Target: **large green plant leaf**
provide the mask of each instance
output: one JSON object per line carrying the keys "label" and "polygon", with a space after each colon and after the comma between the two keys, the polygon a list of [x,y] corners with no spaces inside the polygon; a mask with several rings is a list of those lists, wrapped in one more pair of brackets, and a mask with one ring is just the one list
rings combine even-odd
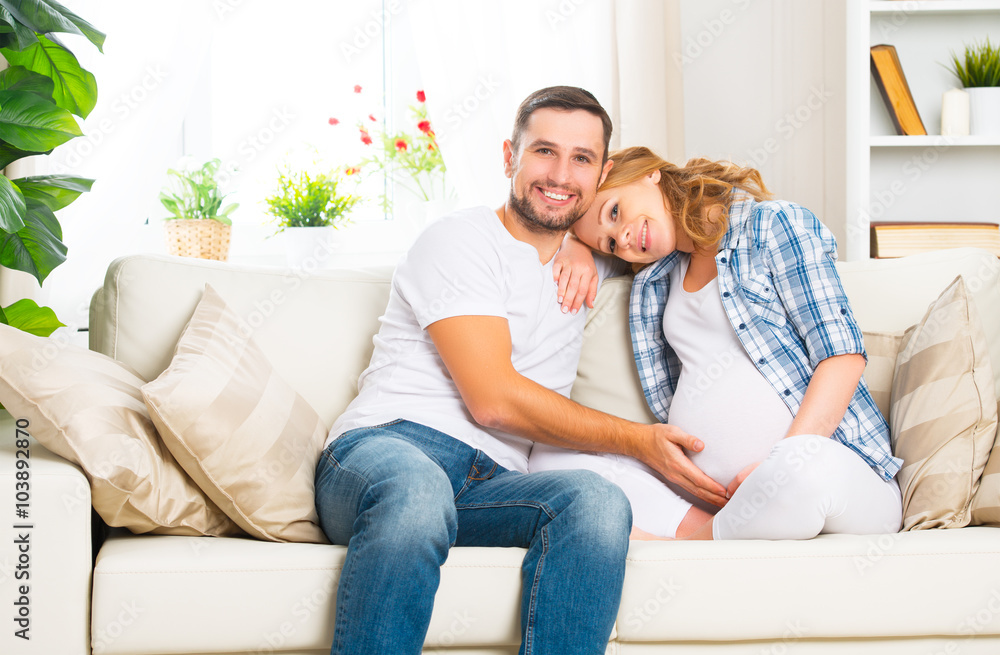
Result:
{"label": "large green plant leaf", "polygon": [[0,168],[4,168],[14,161],[18,160],[25,157],[37,155],[47,154],[51,153],[51,149],[43,152],[25,151],[14,147],[9,144],[0,141]]}
{"label": "large green plant leaf", "polygon": [[0,20],[7,24],[2,29],[2,37],[0,41],[3,47],[9,47],[16,50],[20,50],[37,42],[37,37],[34,30],[30,29],[21,22],[15,19],[6,6],[7,2],[0,2]]}
{"label": "large green plant leaf", "polygon": [[68,49],[44,36],[39,36],[39,42],[19,52],[4,47],[0,52],[8,61],[10,65],[18,65],[50,78],[54,81],[53,100],[57,106],[85,119],[97,104],[97,87],[96,80],[92,74],[81,67],[77,59]]}
{"label": "large green plant leaf", "polygon": [[27,69],[22,66],[12,66],[0,72],[0,90],[15,90],[32,92],[50,101],[52,100],[54,84],[50,78]]}
{"label": "large green plant leaf", "polygon": [[26,211],[25,199],[18,187],[13,184],[8,178],[0,175],[0,229],[6,232],[16,232],[24,227],[23,217]]}
{"label": "large green plant leaf", "polygon": [[13,181],[25,199],[35,200],[43,204],[54,212],[60,210],[73,202],[80,194],[91,190],[94,180],[86,178],[64,175],[46,175],[21,178]]}
{"label": "large green plant leaf", "polygon": [[25,226],[16,233],[0,234],[0,264],[16,270],[20,270],[32,274],[41,284],[51,271],[66,259],[67,248],[62,242],[61,228],[53,212],[37,201],[26,199]]}
{"label": "large green plant leaf", "polygon": [[19,149],[37,152],[49,150],[83,134],[77,123],[69,112],[27,91],[0,91],[0,139]]}
{"label": "large green plant leaf", "polygon": [[62,5],[52,0],[0,0],[0,6],[4,7],[20,23],[37,33],[61,32],[78,34],[84,36],[103,52],[103,45],[106,35],[95,28],[89,23]]}
{"label": "large green plant leaf", "polygon": [[34,301],[30,299],[22,299],[3,309],[8,325],[37,336],[47,337],[58,328],[66,326],[57,317],[54,311],[48,307],[40,306]]}

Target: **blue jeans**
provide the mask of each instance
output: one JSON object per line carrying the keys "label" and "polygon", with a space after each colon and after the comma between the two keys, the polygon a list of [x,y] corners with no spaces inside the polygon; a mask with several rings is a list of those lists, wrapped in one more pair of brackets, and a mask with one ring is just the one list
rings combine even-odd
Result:
{"label": "blue jeans", "polygon": [[604,654],[620,601],[631,522],[630,503],[618,487],[589,471],[551,471],[528,475],[502,468],[484,453],[438,431],[401,419],[385,425],[352,430],[330,444],[318,461],[316,477],[316,504],[322,528],[332,543],[348,546],[336,601],[334,639],[330,654],[420,654],[425,639],[441,569],[451,546],[526,547],[522,568],[523,589],[521,603],[522,655]]}

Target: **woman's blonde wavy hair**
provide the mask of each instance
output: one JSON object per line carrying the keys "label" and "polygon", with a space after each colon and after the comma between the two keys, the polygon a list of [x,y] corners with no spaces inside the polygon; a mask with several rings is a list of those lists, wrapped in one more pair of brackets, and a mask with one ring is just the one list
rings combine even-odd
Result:
{"label": "woman's blonde wavy hair", "polygon": [[[723,237],[728,227],[728,214],[734,189],[745,191],[758,201],[771,198],[773,194],[765,187],[758,170],[739,166],[727,161],[713,161],[702,158],[691,159],[682,167],[669,163],[644,146],[626,148],[613,153],[610,158],[615,162],[600,190],[622,186],[640,179],[656,170],[660,171],[659,185],[677,224],[694,242],[696,246],[704,248],[716,245]],[[712,220],[708,217],[710,208],[720,206],[723,210],[720,218]]]}

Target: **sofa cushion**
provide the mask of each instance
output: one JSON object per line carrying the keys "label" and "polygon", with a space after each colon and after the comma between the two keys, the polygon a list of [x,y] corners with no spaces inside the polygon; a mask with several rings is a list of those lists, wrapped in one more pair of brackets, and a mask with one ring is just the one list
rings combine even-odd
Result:
{"label": "sofa cushion", "polygon": [[895,370],[896,359],[904,332],[863,332],[865,349],[868,359],[863,376],[872,397],[884,418],[888,421],[890,414],[892,383]]}
{"label": "sofa cushion", "polygon": [[91,484],[93,506],[108,525],[124,527],[138,533],[194,535],[231,535],[243,533],[190,479],[159,440],[139,391],[145,382],[129,368],[105,356],[75,346],[56,337],[40,338],[0,323],[0,400],[15,418],[28,418],[32,435],[50,451],[80,466]]}
{"label": "sofa cushion", "polygon": [[893,384],[890,422],[894,454],[905,461],[898,477],[903,497],[903,530],[968,526],[970,519],[969,506],[978,484],[995,437],[997,425],[997,409],[988,347],[976,309],[967,292],[964,279],[960,276],[931,304],[922,320],[904,334],[897,361]]}
{"label": "sofa cushion", "polygon": [[326,543],[316,515],[313,483],[315,466],[329,429],[305,399],[287,384],[275,371],[251,336],[253,330],[230,309],[212,286],[206,285],[204,295],[178,342],[171,364],[157,379],[141,388],[152,418],[165,444],[198,485],[241,527],[255,537],[268,540]]}
{"label": "sofa cushion", "polygon": [[[616,630],[622,645],[648,646],[650,652],[687,652],[686,647],[707,643],[706,652],[770,652],[771,641],[791,653],[800,652],[795,640],[836,640],[821,652],[842,653],[839,639],[984,635],[1000,634],[1000,612],[979,618],[995,594],[995,578],[982,573],[1000,568],[997,534],[994,528],[964,528],[879,535],[821,535],[813,540],[700,542],[631,542]],[[327,653],[332,639],[335,594],[347,548],[306,544],[274,544],[251,540],[116,535],[102,547],[94,572],[93,640],[105,655],[260,652]],[[442,572],[426,642],[428,652],[517,652],[523,548],[452,548]],[[142,608],[142,618],[102,641],[125,607]],[[915,652],[903,645],[890,652]]]}

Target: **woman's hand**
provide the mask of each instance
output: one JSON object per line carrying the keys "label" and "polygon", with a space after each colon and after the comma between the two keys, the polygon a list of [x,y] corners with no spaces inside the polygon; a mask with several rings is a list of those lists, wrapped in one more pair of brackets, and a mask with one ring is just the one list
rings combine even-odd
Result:
{"label": "woman's hand", "polygon": [[736,491],[747,477],[759,466],[761,462],[757,462],[747,466],[738,473],[728,486],[726,491],[727,495],[727,498],[732,498]]}
{"label": "woman's hand", "polygon": [[567,233],[560,249],[555,256],[553,266],[553,275],[558,287],[558,301],[561,305],[563,313],[570,312],[575,314],[586,300],[587,307],[592,308],[596,297],[599,279],[592,251],[571,233]]}

